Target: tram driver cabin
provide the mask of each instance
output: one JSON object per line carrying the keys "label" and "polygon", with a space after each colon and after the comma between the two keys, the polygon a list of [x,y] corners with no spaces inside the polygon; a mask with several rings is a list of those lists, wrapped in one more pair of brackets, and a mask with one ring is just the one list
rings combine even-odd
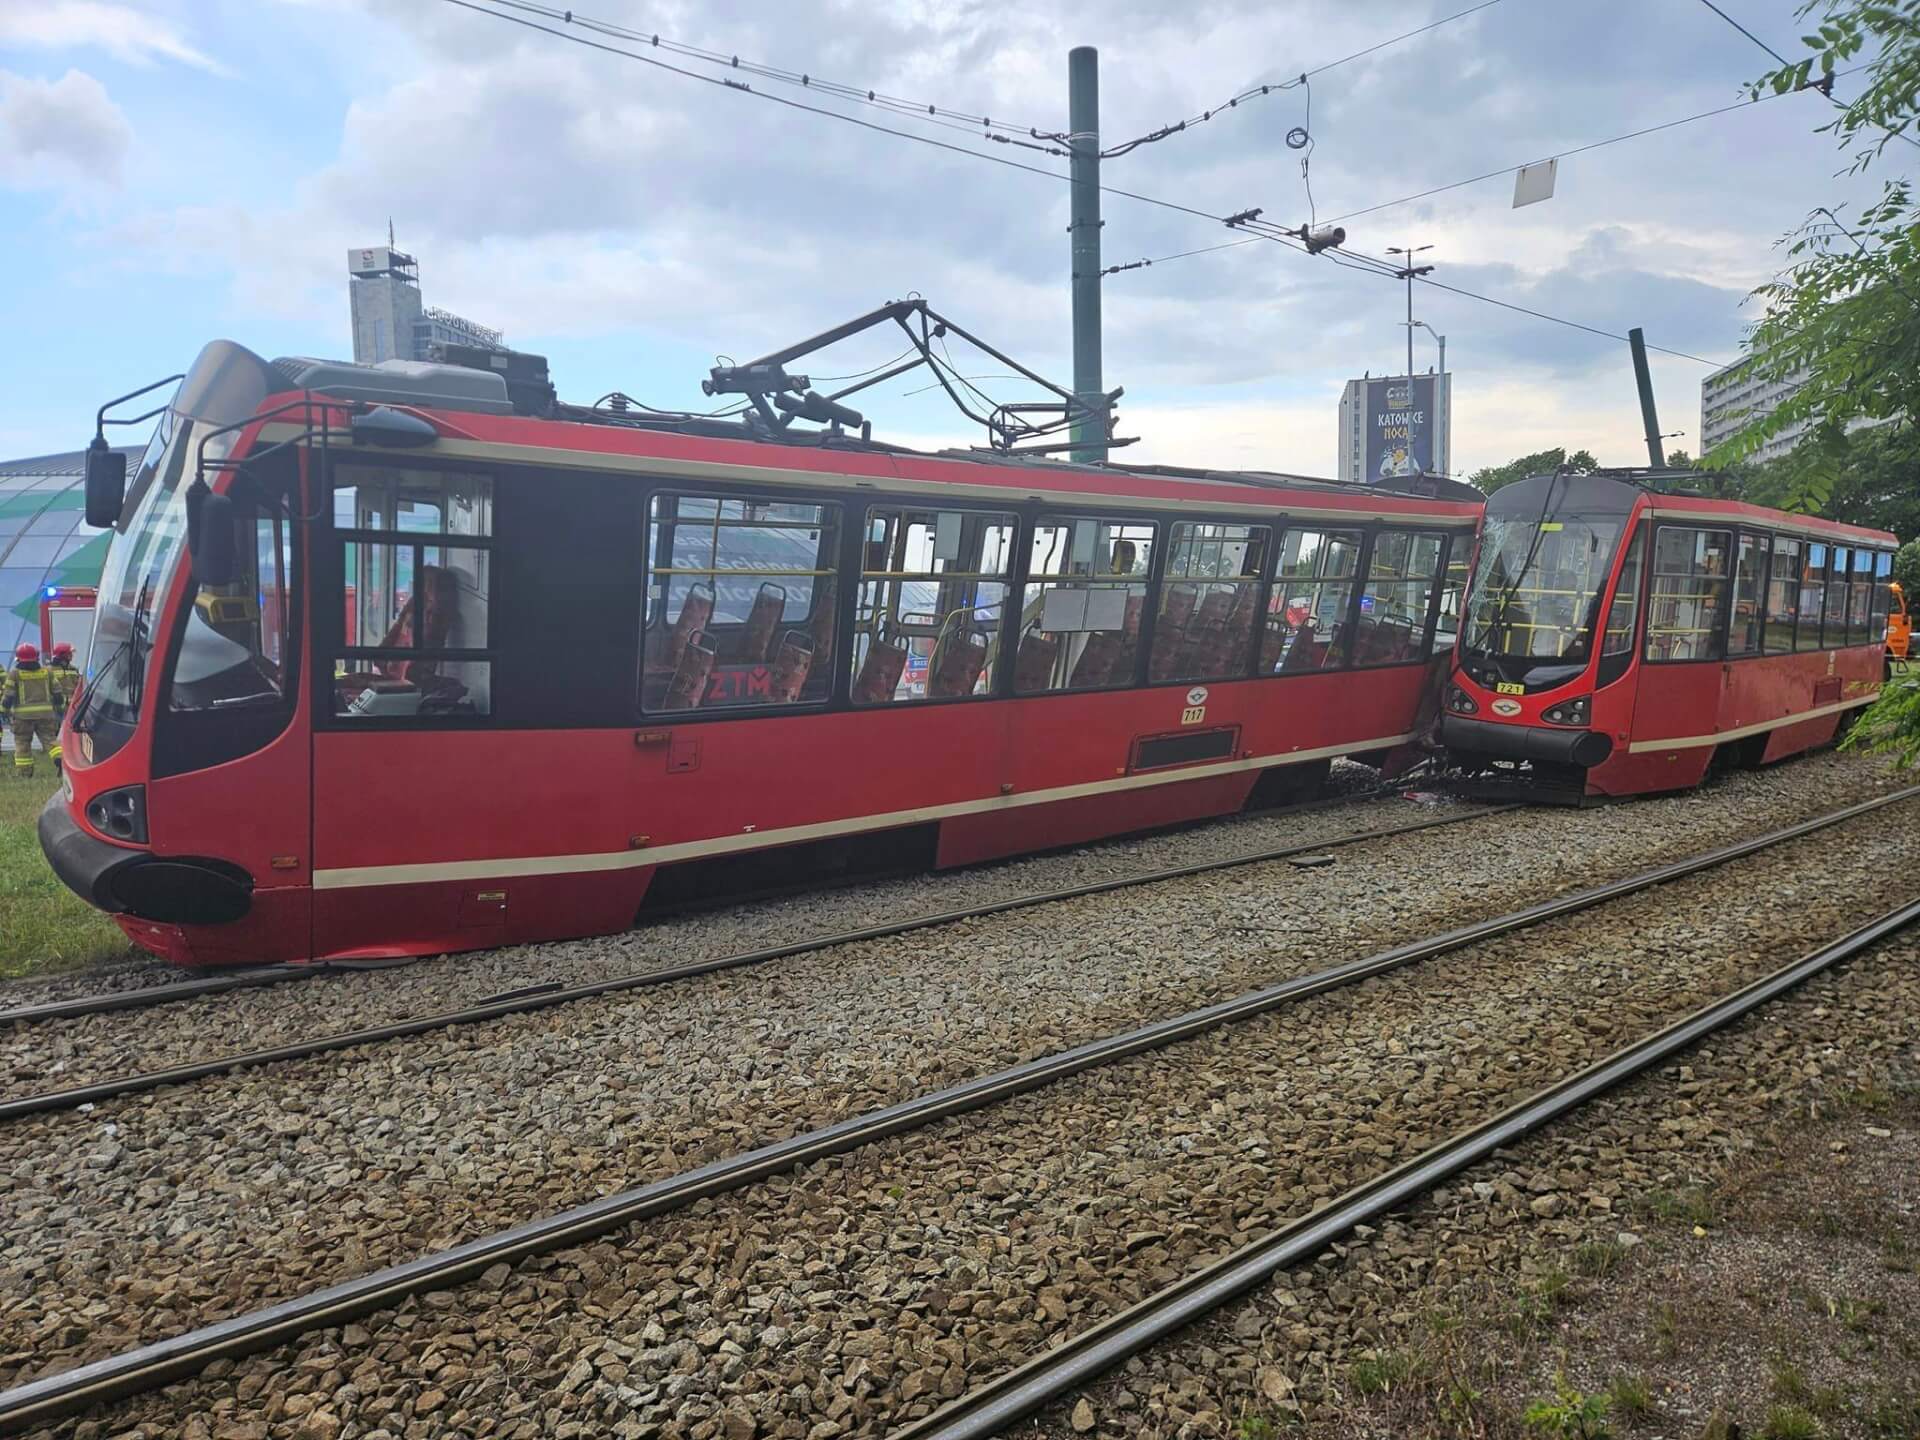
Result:
{"label": "tram driver cabin", "polygon": [[779,442],[730,421],[656,419],[526,401],[500,374],[464,366],[276,361],[215,341],[180,383],[116,504],[87,683],[71,718],[69,787],[42,815],[41,840],[62,879],[150,949],[186,966],[421,954],[624,929],[652,890],[701,885],[739,860],[959,864],[1224,813],[1297,790],[1337,755],[1382,760],[1404,750],[1435,702],[1482,507],[1475,491],[1440,479],[1417,495],[1279,475],[1080,465],[975,452],[927,455],[834,435]]}

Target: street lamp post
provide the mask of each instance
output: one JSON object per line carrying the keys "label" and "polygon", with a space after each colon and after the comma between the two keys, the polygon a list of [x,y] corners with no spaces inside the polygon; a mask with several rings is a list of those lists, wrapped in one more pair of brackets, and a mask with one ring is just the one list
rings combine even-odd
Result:
{"label": "street lamp post", "polygon": [[1426,329],[1436,340],[1438,348],[1438,373],[1444,376],[1445,372],[1445,361],[1446,337],[1435,330],[1425,321],[1415,320],[1410,323],[1416,327]]}
{"label": "street lamp post", "polygon": [[1413,284],[1416,277],[1431,273],[1434,267],[1430,264],[1415,266],[1413,256],[1432,248],[1431,244],[1418,247],[1388,247],[1387,254],[1401,256],[1404,262],[1395,275],[1405,280],[1407,288],[1407,318],[1406,322],[1407,344],[1407,382],[1406,399],[1409,418],[1407,440],[1408,463],[1412,465],[1415,452],[1413,430],[1411,422],[1414,384],[1413,339]]}

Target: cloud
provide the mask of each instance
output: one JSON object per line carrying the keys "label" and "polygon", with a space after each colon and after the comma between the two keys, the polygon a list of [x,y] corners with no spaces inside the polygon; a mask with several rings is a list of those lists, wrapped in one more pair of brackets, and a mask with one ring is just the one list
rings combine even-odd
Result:
{"label": "cloud", "polygon": [[18,188],[58,187],[83,191],[118,186],[132,137],[132,127],[97,79],[83,72],[70,69],[55,82],[0,71],[0,184]]}
{"label": "cloud", "polygon": [[[398,224],[401,245],[421,257],[426,296],[553,354],[557,374],[576,375],[569,348],[645,356],[663,350],[755,354],[912,291],[1045,375],[1069,376],[1066,185],[828,121],[453,8],[365,2],[341,65],[338,149],[301,179],[265,176],[243,205],[195,210],[144,209],[103,236],[116,264],[209,275],[264,338],[280,316],[326,335],[345,331],[341,252]],[[1322,217],[1727,101],[1748,68],[1706,19],[1676,16],[1650,59],[1640,30],[1610,12],[1553,6],[1487,12],[1314,77],[1310,116],[1304,89],[1279,91],[1106,167],[1108,183],[1222,215],[1255,204],[1286,225],[1307,219],[1310,204],[1286,130],[1311,123],[1313,192]],[[1552,202],[1514,213],[1510,181],[1494,181],[1351,222],[1354,249],[1433,242],[1438,280],[1615,333],[1641,323],[1654,343],[1716,359],[1731,354],[1745,318],[1740,301],[1774,261],[1769,244],[1832,169],[1806,111],[1782,102],[1569,159]],[[673,38],[1046,129],[1063,124],[1067,47],[1091,39],[1102,48],[1104,137],[1116,142],[1435,18],[1430,0],[1321,7],[1308,25],[1294,8],[1231,0],[1175,9],[1147,0],[1071,0],[1014,9],[986,1],[812,10],[720,0],[696,7],[677,0],[650,12]],[[1114,275],[1106,284],[1106,384],[1127,386],[1125,429],[1156,459],[1331,471],[1339,382],[1404,364],[1404,288],[1266,243]],[[1639,425],[1624,344],[1445,292],[1421,289],[1415,313],[1448,336],[1456,377],[1455,465],[1463,470],[1557,443],[1630,462]],[[1224,237],[1218,226],[1115,194],[1104,198],[1106,262],[1198,249]],[[849,114],[1058,171],[1062,161],[849,105]],[[1695,406],[1700,365],[1661,370],[1670,428]],[[755,80],[753,85],[832,109],[839,102]],[[885,356],[833,354],[819,363],[837,370]],[[880,432],[902,433],[875,396]]]}
{"label": "cloud", "polygon": [[227,73],[220,64],[184,39],[164,18],[106,0],[20,0],[0,13],[0,47],[63,49],[100,48],[124,63],[147,65],[158,58],[221,74]]}

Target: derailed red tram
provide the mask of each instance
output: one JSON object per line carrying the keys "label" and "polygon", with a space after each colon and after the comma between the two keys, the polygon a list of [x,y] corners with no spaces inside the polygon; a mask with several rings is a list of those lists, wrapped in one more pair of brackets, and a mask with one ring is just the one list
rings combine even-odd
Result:
{"label": "derailed red tram", "polygon": [[1894,535],[1676,489],[1692,476],[1626,470],[1535,476],[1491,496],[1440,734],[1452,759],[1468,769],[1524,772],[1536,794],[1619,796],[1689,787],[1702,781],[1716,762],[1756,766],[1825,744],[1880,690]]}
{"label": "derailed red tram", "polygon": [[1234,811],[1345,754],[1381,758],[1408,744],[1443,666],[1481,506],[1469,489],[1439,480],[1425,497],[1291,478],[914,453],[837,436],[787,444],[714,422],[667,423],[555,405],[487,368],[274,360],[216,341],[183,380],[123,497],[107,469],[89,497],[114,528],[82,702],[68,718],[66,785],[40,819],[42,845],[63,880],[148,948],[185,966],[411,955],[615,931],[631,925],[651,887],[699,888],[740,857],[875,854],[948,866]]}

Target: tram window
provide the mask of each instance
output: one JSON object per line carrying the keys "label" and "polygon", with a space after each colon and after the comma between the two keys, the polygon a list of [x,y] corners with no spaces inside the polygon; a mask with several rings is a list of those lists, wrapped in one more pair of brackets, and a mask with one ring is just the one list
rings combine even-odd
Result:
{"label": "tram window", "polygon": [[1853,560],[1849,591],[1849,605],[1847,631],[1847,643],[1854,646],[1867,644],[1880,638],[1878,632],[1871,632],[1871,612],[1874,586],[1871,551],[1856,547],[1853,551]]}
{"label": "tram window", "polygon": [[1442,653],[1452,650],[1457,642],[1462,620],[1462,608],[1470,576],[1472,557],[1472,539],[1462,533],[1449,538],[1449,553],[1441,588],[1441,597],[1433,646],[1434,653]]}
{"label": "tram window", "polygon": [[[1635,528],[1606,616],[1602,654],[1608,656],[1626,655],[1632,652],[1639,607],[1647,527],[1643,523]],[[1624,673],[1624,665],[1614,673]]]}
{"label": "tram window", "polygon": [[1289,530],[1283,534],[1261,642],[1258,669],[1261,674],[1333,669],[1345,665],[1350,650],[1349,617],[1361,545],[1360,531]]}
{"label": "tram window", "polygon": [[1768,577],[1766,615],[1763,639],[1765,651],[1770,654],[1790,652],[1794,649],[1801,559],[1801,541],[1775,535],[1772,544],[1772,558]]}
{"label": "tram window", "polygon": [[1417,660],[1423,657],[1427,622],[1444,551],[1445,539],[1439,535],[1384,529],[1375,535],[1360,603],[1352,660],[1358,666],[1393,664]]}
{"label": "tram window", "polygon": [[825,702],[831,691],[841,506],[783,499],[657,493],[650,501],[643,642],[642,705],[646,711],[711,710]]}
{"label": "tram window", "polygon": [[343,649],[333,660],[333,715],[342,720],[436,720],[484,718],[492,713],[490,615],[493,594],[492,479],[485,474],[354,463],[335,468],[333,516],[342,586]]}
{"label": "tram window", "polygon": [[215,588],[196,583],[192,605],[175,663],[168,703],[175,711],[220,710],[276,702],[286,693],[291,634],[293,544],[289,508],[284,500],[246,494],[235,484],[236,574],[231,584]]}
{"label": "tram window", "polygon": [[991,695],[1001,656],[1000,640],[1017,523],[1012,514],[874,507],[867,512],[863,565],[850,660],[851,698],[856,705]]}
{"label": "tram window", "polygon": [[1149,681],[1160,682],[1226,679],[1245,675],[1270,531],[1267,527],[1185,521],[1172,527],[1149,662]]}
{"label": "tram window", "polygon": [[480,474],[354,464],[337,467],[334,488],[334,529],[486,537],[492,535],[492,490],[490,477]]}
{"label": "tram window", "polygon": [[485,549],[400,542],[349,540],[343,546],[348,651],[335,662],[335,715],[366,718],[484,716],[491,712],[490,664],[479,657],[487,651],[491,553]]}
{"label": "tram window", "polygon": [[1743,534],[1739,536],[1728,650],[1729,655],[1743,655],[1759,653],[1761,646],[1763,611],[1763,587],[1767,553],[1765,537]]}
{"label": "tram window", "polygon": [[1848,569],[1850,552],[1847,547],[1833,546],[1831,552],[1830,563],[1825,590],[1825,604],[1822,648],[1840,647],[1847,643]]}
{"label": "tram window", "polygon": [[1690,661],[1720,659],[1726,650],[1722,626],[1730,577],[1731,532],[1664,525],[1656,531],[1645,654],[1650,661]]}
{"label": "tram window", "polygon": [[1796,648],[1802,652],[1821,649],[1822,620],[1825,608],[1826,580],[1829,547],[1823,543],[1810,541],[1804,544],[1798,589],[1798,625],[1796,635]]}
{"label": "tram window", "polygon": [[1029,562],[1030,579],[1022,594],[1019,641],[1014,672],[1014,689],[1019,694],[1131,686],[1136,678],[1139,633],[1146,602],[1157,525],[1143,521],[1044,516],[1034,525]]}
{"label": "tram window", "polygon": [[1888,588],[1891,577],[1892,555],[1883,551],[1873,553],[1873,576],[1871,582],[1871,605],[1869,631],[1869,644],[1881,640],[1884,636],[1887,618],[1891,608],[1891,594]]}

